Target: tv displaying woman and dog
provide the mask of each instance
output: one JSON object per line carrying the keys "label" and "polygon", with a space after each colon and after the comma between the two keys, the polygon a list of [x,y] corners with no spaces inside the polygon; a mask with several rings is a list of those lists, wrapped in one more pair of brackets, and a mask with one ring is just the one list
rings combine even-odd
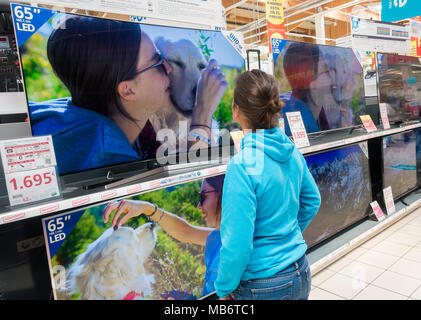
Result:
{"label": "tv displaying woman and dog", "polygon": [[[52,10],[19,5],[21,14],[13,14],[29,107],[31,125],[34,135],[52,135],[60,174],[70,173],[117,164],[154,158],[170,153],[188,152],[190,141],[198,138],[211,147],[220,144],[221,129],[231,126],[231,108],[234,80],[244,69],[244,59],[221,32],[151,25],[57,12]],[[174,139],[164,139],[169,130],[173,133]],[[192,130],[196,131],[194,137],[189,136]],[[30,23],[32,27],[22,28]],[[166,148],[158,149],[165,143]],[[25,17],[24,12],[32,13]]]}
{"label": "tv displaying woman and dog", "polygon": [[225,175],[219,175],[111,202],[76,212],[60,214],[42,220],[53,286],[54,298],[62,300],[78,299],[89,300],[137,300],[142,299],[191,300],[200,298],[213,292],[219,260],[222,191]]}

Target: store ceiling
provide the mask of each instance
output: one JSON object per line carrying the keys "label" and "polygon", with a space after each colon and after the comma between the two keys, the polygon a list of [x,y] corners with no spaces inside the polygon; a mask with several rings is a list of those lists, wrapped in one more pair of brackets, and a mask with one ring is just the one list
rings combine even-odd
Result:
{"label": "store ceiling", "polygon": [[[336,39],[350,35],[350,16],[378,20],[380,20],[381,0],[284,0],[284,6],[286,33],[288,39],[310,42],[315,42],[316,33],[315,22],[316,16],[322,14],[325,18],[325,35],[328,44],[335,44]],[[226,12],[226,17],[227,29],[237,31],[243,34],[246,47],[250,48],[263,45],[267,45],[267,38],[265,1],[257,0],[221,0]]]}

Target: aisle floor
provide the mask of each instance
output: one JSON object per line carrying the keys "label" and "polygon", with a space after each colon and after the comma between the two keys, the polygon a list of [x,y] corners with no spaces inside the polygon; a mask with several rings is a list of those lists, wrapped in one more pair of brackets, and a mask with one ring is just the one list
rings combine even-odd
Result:
{"label": "aisle floor", "polygon": [[312,288],[309,299],[314,300],[415,300],[421,300],[421,208],[419,208],[386,229],[313,276],[312,281]]}

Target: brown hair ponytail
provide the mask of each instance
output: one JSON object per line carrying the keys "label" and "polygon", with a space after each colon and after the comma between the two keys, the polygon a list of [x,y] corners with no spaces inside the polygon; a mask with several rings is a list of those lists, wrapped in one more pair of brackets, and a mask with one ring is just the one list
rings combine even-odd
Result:
{"label": "brown hair ponytail", "polygon": [[282,104],[280,100],[279,83],[276,78],[260,70],[251,70],[243,73],[237,78],[234,93],[234,101],[236,105],[246,117],[253,130],[264,129],[269,129],[277,126],[276,121],[279,114],[282,108]]}

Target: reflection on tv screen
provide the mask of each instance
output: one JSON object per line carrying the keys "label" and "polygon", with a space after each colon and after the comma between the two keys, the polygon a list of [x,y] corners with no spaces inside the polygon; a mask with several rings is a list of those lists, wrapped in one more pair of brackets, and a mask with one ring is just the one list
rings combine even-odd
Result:
{"label": "reflection on tv screen", "polygon": [[[244,70],[244,59],[230,44],[222,32],[149,25],[62,13],[42,8],[37,18],[40,22],[33,32],[18,32],[17,36],[30,112],[31,123],[34,135],[52,134],[60,174],[69,173],[139,160],[155,158],[158,150],[164,141],[158,134],[163,129],[172,131],[178,139],[165,141],[169,153],[186,152],[188,129],[194,118],[201,122],[194,124],[215,129],[211,145],[218,145],[220,130],[232,126],[231,108],[235,77]],[[199,82],[202,72],[208,68],[218,75],[218,94],[211,90],[210,82]],[[215,59],[218,68],[212,68]]]}
{"label": "reflection on tv screen", "polygon": [[[129,213],[139,213],[130,218],[117,229],[113,229],[111,223],[117,208],[112,210],[108,220],[105,224],[103,216],[105,208],[119,203],[114,202],[92,207],[82,211],[60,214],[43,220],[48,245],[51,273],[65,270],[65,278],[56,283],[54,297],[60,300],[80,299],[89,300],[130,300],[134,299],[171,300],[194,300],[215,291],[216,270],[219,260],[220,236],[215,224],[217,219],[212,209],[218,208],[217,202],[222,198],[222,188],[225,175],[219,175],[123,199],[127,201],[136,201],[143,206],[157,206],[167,212],[159,226],[151,227],[150,221],[141,212],[143,207],[138,207]],[[169,214],[176,216],[182,223],[170,225],[163,223]],[[55,236],[53,227],[59,225],[64,236]],[[219,190],[216,194],[208,190]]]}
{"label": "reflection on tv screen", "polygon": [[355,223],[367,216],[367,209],[372,200],[371,195],[371,187],[368,158],[359,144],[350,146],[305,157],[308,167],[314,178],[321,194],[321,206],[318,213],[304,232],[303,235],[309,248],[325,240],[334,235],[338,232]]}
{"label": "reflection on tv screen", "polygon": [[361,123],[359,115],[365,114],[363,79],[363,69],[352,49],[346,48],[289,41],[281,41],[279,54],[274,63],[274,74],[281,83],[281,98],[286,104],[282,111],[286,124],[285,128],[287,135],[291,135],[285,112],[300,111],[307,133],[348,127],[357,125]]}
{"label": "reflection on tv screen", "polygon": [[420,118],[421,92],[421,63],[419,58],[413,57],[388,54],[378,54],[378,68],[379,80],[380,102],[386,104],[389,120],[391,122],[401,122]]}
{"label": "reflection on tv screen", "polygon": [[395,199],[407,192],[415,187],[417,183],[416,160],[416,137],[414,132],[409,132],[385,137],[383,137],[383,187],[385,188],[391,185],[393,195]]}

